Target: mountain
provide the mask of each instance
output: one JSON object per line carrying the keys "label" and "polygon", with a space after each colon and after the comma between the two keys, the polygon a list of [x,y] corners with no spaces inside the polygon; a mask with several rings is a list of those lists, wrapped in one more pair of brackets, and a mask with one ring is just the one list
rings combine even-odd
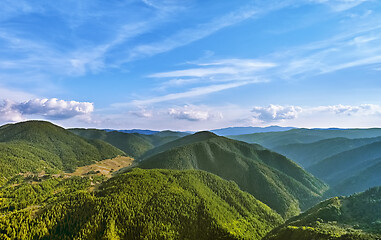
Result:
{"label": "mountain", "polygon": [[200,132],[168,143],[149,151],[143,161],[139,162],[138,167],[150,169],[154,168],[171,169],[199,169],[213,173],[225,179],[235,181],[241,189],[250,193],[285,217],[293,216],[299,213],[300,208],[305,209],[320,200],[321,195],[329,188],[325,184],[282,155],[269,151],[258,145],[253,145],[219,136],[209,132]]}
{"label": "mountain", "polygon": [[122,150],[127,154],[135,158],[138,158],[149,150],[155,147],[163,144],[177,139],[188,134],[179,132],[165,131],[156,133],[149,135],[140,134],[136,133],[126,133],[118,131],[114,131],[110,132],[104,130],[92,129],[86,129],[76,128],[74,129],[68,129],[73,133],[82,137],[90,139],[95,139],[102,140]]}
{"label": "mountain", "polygon": [[337,197],[324,201],[298,216],[288,220],[285,224],[275,229],[266,236],[263,240],[308,240],[312,239],[327,240],[377,240],[381,239],[381,187],[377,187],[368,190],[365,192],[347,197]]}
{"label": "mountain", "polygon": [[305,143],[291,144],[279,146],[274,148],[273,150],[291,159],[299,164],[305,168],[307,168],[327,158],[340,153],[346,151],[369,144],[374,142],[381,141],[381,137],[371,138],[350,139],[346,138],[338,137],[340,138],[333,138],[322,140],[316,142],[310,143]]}
{"label": "mountain", "polygon": [[20,172],[35,171],[46,171],[57,170],[74,171],[76,167],[94,163],[94,162],[124,154],[122,151],[102,141],[96,140],[87,140],[76,135],[60,127],[47,122],[39,121],[29,121],[5,125],[0,128],[0,178],[9,177]]}
{"label": "mountain", "polygon": [[155,146],[143,137],[138,134],[125,133],[116,131],[108,132],[103,130],[93,129],[81,129],[77,128],[75,129],[69,129],[69,131],[79,136],[89,139],[93,139],[102,140],[120,149],[130,156],[136,158],[138,157]]}
{"label": "mountain", "polygon": [[244,141],[250,143],[256,143],[261,145],[267,148],[274,149],[281,146],[285,145],[303,143],[311,143],[326,139],[332,138],[336,138],[340,137],[352,139],[361,138],[370,138],[377,137],[381,136],[381,128],[374,128],[372,129],[348,129],[336,130],[302,129],[293,129],[288,131],[278,132],[259,133],[242,135],[238,135],[228,136],[229,138],[237,140]]}
{"label": "mountain", "polygon": [[325,181],[329,184],[341,194],[350,194],[356,192],[363,191],[370,187],[381,185],[381,175],[376,172],[375,170],[380,168],[381,160],[381,141],[379,141],[347,151],[335,155],[325,159],[307,168],[307,170]]}
{"label": "mountain", "polygon": [[137,129],[123,130],[106,129],[102,129],[107,132],[111,132],[116,131],[126,133],[135,133],[147,135],[151,135],[160,132],[158,131],[149,130],[143,129],[145,130],[141,129]]}
{"label": "mountain", "polygon": [[4,198],[11,197],[0,211],[0,239],[148,239],[187,239],[191,240],[216,239],[236,240],[254,239],[260,239],[273,228],[283,223],[282,219],[278,214],[246,192],[241,191],[235,183],[224,180],[210,173],[200,171],[150,170],[134,169],[129,172],[112,178],[100,185],[97,191],[93,192],[88,189],[96,179],[84,178],[72,178],[66,179],[52,178],[31,184],[28,182],[19,184],[19,186],[10,185],[6,188],[0,189],[0,193]]}
{"label": "mountain", "polygon": [[233,127],[218,129],[210,130],[210,132],[212,132],[216,134],[221,136],[236,135],[251,134],[255,133],[272,132],[273,132],[287,131],[295,128],[291,127],[286,127],[274,126],[271,126],[267,127]]}

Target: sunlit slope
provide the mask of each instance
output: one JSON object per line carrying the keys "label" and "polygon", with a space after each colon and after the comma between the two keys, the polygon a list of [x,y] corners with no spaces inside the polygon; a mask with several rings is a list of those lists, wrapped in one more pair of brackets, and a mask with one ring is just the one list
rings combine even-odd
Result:
{"label": "sunlit slope", "polygon": [[336,197],[325,201],[315,206],[306,212],[289,220],[282,226],[274,230],[265,237],[266,240],[311,240],[309,239],[333,240],[337,239],[344,240],[372,240],[381,239],[381,187],[376,187],[360,194],[347,197]]}
{"label": "sunlit slope", "polygon": [[[282,155],[266,150],[257,145],[252,145],[245,143],[218,136],[208,132],[201,132],[190,136],[185,137],[160,147],[157,154],[153,155],[139,163],[139,167],[144,168],[179,169],[198,169],[207,171],[215,174],[225,179],[234,181],[239,185],[241,189],[253,194],[256,198],[265,203],[282,215],[288,217],[298,214],[300,210],[299,208],[305,209],[320,200],[321,195],[329,188],[322,182]],[[168,149],[163,151],[163,148]]]}
{"label": "sunlit slope", "polygon": [[[273,228],[283,223],[282,219],[278,214],[246,192],[241,191],[235,183],[229,182],[209,173],[200,171],[150,170],[135,169],[130,172],[115,177],[102,184],[97,192],[87,192],[91,182],[85,178],[77,179],[76,186],[81,179],[78,191],[67,189],[57,193],[55,189],[64,186],[52,179],[48,189],[54,197],[46,196],[34,202],[42,207],[36,209],[28,207],[10,212],[3,212],[0,218],[0,237],[6,237],[24,239],[193,239],[197,240],[208,239],[260,239]],[[34,186],[37,191],[44,182]],[[70,188],[70,182],[64,184]],[[30,189],[31,185],[24,188]]]}
{"label": "sunlit slope", "polygon": [[28,121],[19,123],[6,125],[0,128],[0,174],[4,177],[8,177],[20,172],[49,170],[63,170],[72,171],[77,167],[93,163],[100,160],[114,157],[118,155],[122,155],[125,153],[103,141],[95,140],[87,140],[76,135],[62,128],[48,122],[38,121]]}

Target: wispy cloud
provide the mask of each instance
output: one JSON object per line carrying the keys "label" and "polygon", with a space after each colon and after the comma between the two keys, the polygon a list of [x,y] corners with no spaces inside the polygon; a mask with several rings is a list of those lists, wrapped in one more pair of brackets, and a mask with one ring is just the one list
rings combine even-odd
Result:
{"label": "wispy cloud", "polygon": [[151,104],[182,99],[187,99],[201,96],[225,90],[242,86],[249,84],[254,82],[247,81],[245,82],[240,82],[221,84],[217,84],[201,87],[192,88],[186,91],[182,92],[172,93],[165,95],[151,98],[142,100],[136,100],[131,103],[116,103],[111,106],[118,107],[130,106],[132,105],[139,106],[143,106]]}
{"label": "wispy cloud", "polygon": [[365,2],[370,1],[368,0],[311,0],[309,1],[322,4],[326,4],[327,5],[335,11],[344,11],[350,9],[359,5]]}

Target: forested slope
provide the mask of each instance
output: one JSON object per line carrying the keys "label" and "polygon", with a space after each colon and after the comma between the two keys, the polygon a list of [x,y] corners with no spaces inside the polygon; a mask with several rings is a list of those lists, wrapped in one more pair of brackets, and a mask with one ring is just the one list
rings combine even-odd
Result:
{"label": "forested slope", "polygon": [[283,222],[282,218],[278,214],[246,192],[241,191],[235,183],[229,182],[209,173],[199,171],[149,170],[135,169],[130,172],[115,177],[100,185],[99,190],[93,192],[89,191],[90,183],[97,180],[88,178],[49,179],[36,184],[23,183],[17,186],[11,185],[1,191],[2,199],[5,203],[0,215],[0,238],[25,239],[198,239],[261,239],[269,231]]}
{"label": "forested slope", "polygon": [[2,180],[20,172],[38,172],[43,170],[48,171],[63,170],[68,171],[72,171],[77,167],[93,163],[100,160],[114,157],[125,153],[105,142],[97,140],[87,140],[76,135],[62,128],[48,122],[36,121],[29,121],[13,124],[4,125],[0,129],[0,176]]}
{"label": "forested slope", "polygon": [[207,132],[200,132],[169,143],[151,151],[155,151],[159,152],[140,162],[139,167],[144,168],[179,169],[198,169],[207,171],[215,174],[225,179],[234,181],[244,190],[252,194],[257,198],[270,206],[283,216],[288,217],[299,214],[300,208],[305,209],[310,206],[319,201],[322,195],[328,188],[325,184],[305,171],[295,163],[283,156],[265,149],[259,146],[233,140]]}
{"label": "forested slope", "polygon": [[282,226],[275,229],[264,238],[267,240],[299,240],[310,239],[333,240],[337,239],[344,240],[375,240],[381,239],[381,187],[377,187],[368,190],[365,192],[347,197],[336,197],[325,201],[315,206],[306,212],[289,220]]}

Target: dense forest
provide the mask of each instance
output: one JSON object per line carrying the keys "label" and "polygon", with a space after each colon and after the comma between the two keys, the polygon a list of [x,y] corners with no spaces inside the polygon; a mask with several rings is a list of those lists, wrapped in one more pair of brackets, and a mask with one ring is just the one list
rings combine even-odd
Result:
{"label": "dense forest", "polygon": [[144,168],[175,169],[183,170],[186,169],[198,169],[207,171],[215,174],[225,179],[235,181],[243,190],[247,191],[285,217],[295,216],[300,212],[300,208],[305,209],[318,202],[323,194],[329,188],[325,184],[282,155],[272,152],[258,145],[253,145],[218,136],[209,132],[201,132],[193,135],[187,136],[156,148],[147,153],[148,157],[139,163],[139,167]]}
{"label": "dense forest", "polygon": [[[235,183],[229,182],[207,172],[196,171],[150,170],[136,169],[113,178],[99,185],[96,191],[89,191],[91,183],[102,180],[91,177],[85,178],[77,178],[23,179],[19,177],[1,190],[2,204],[0,223],[0,237],[4,239],[144,239],[261,239],[269,230],[282,223],[283,219],[266,205],[257,200],[251,195],[240,190]],[[39,181],[34,184],[29,183],[34,180]]]}

